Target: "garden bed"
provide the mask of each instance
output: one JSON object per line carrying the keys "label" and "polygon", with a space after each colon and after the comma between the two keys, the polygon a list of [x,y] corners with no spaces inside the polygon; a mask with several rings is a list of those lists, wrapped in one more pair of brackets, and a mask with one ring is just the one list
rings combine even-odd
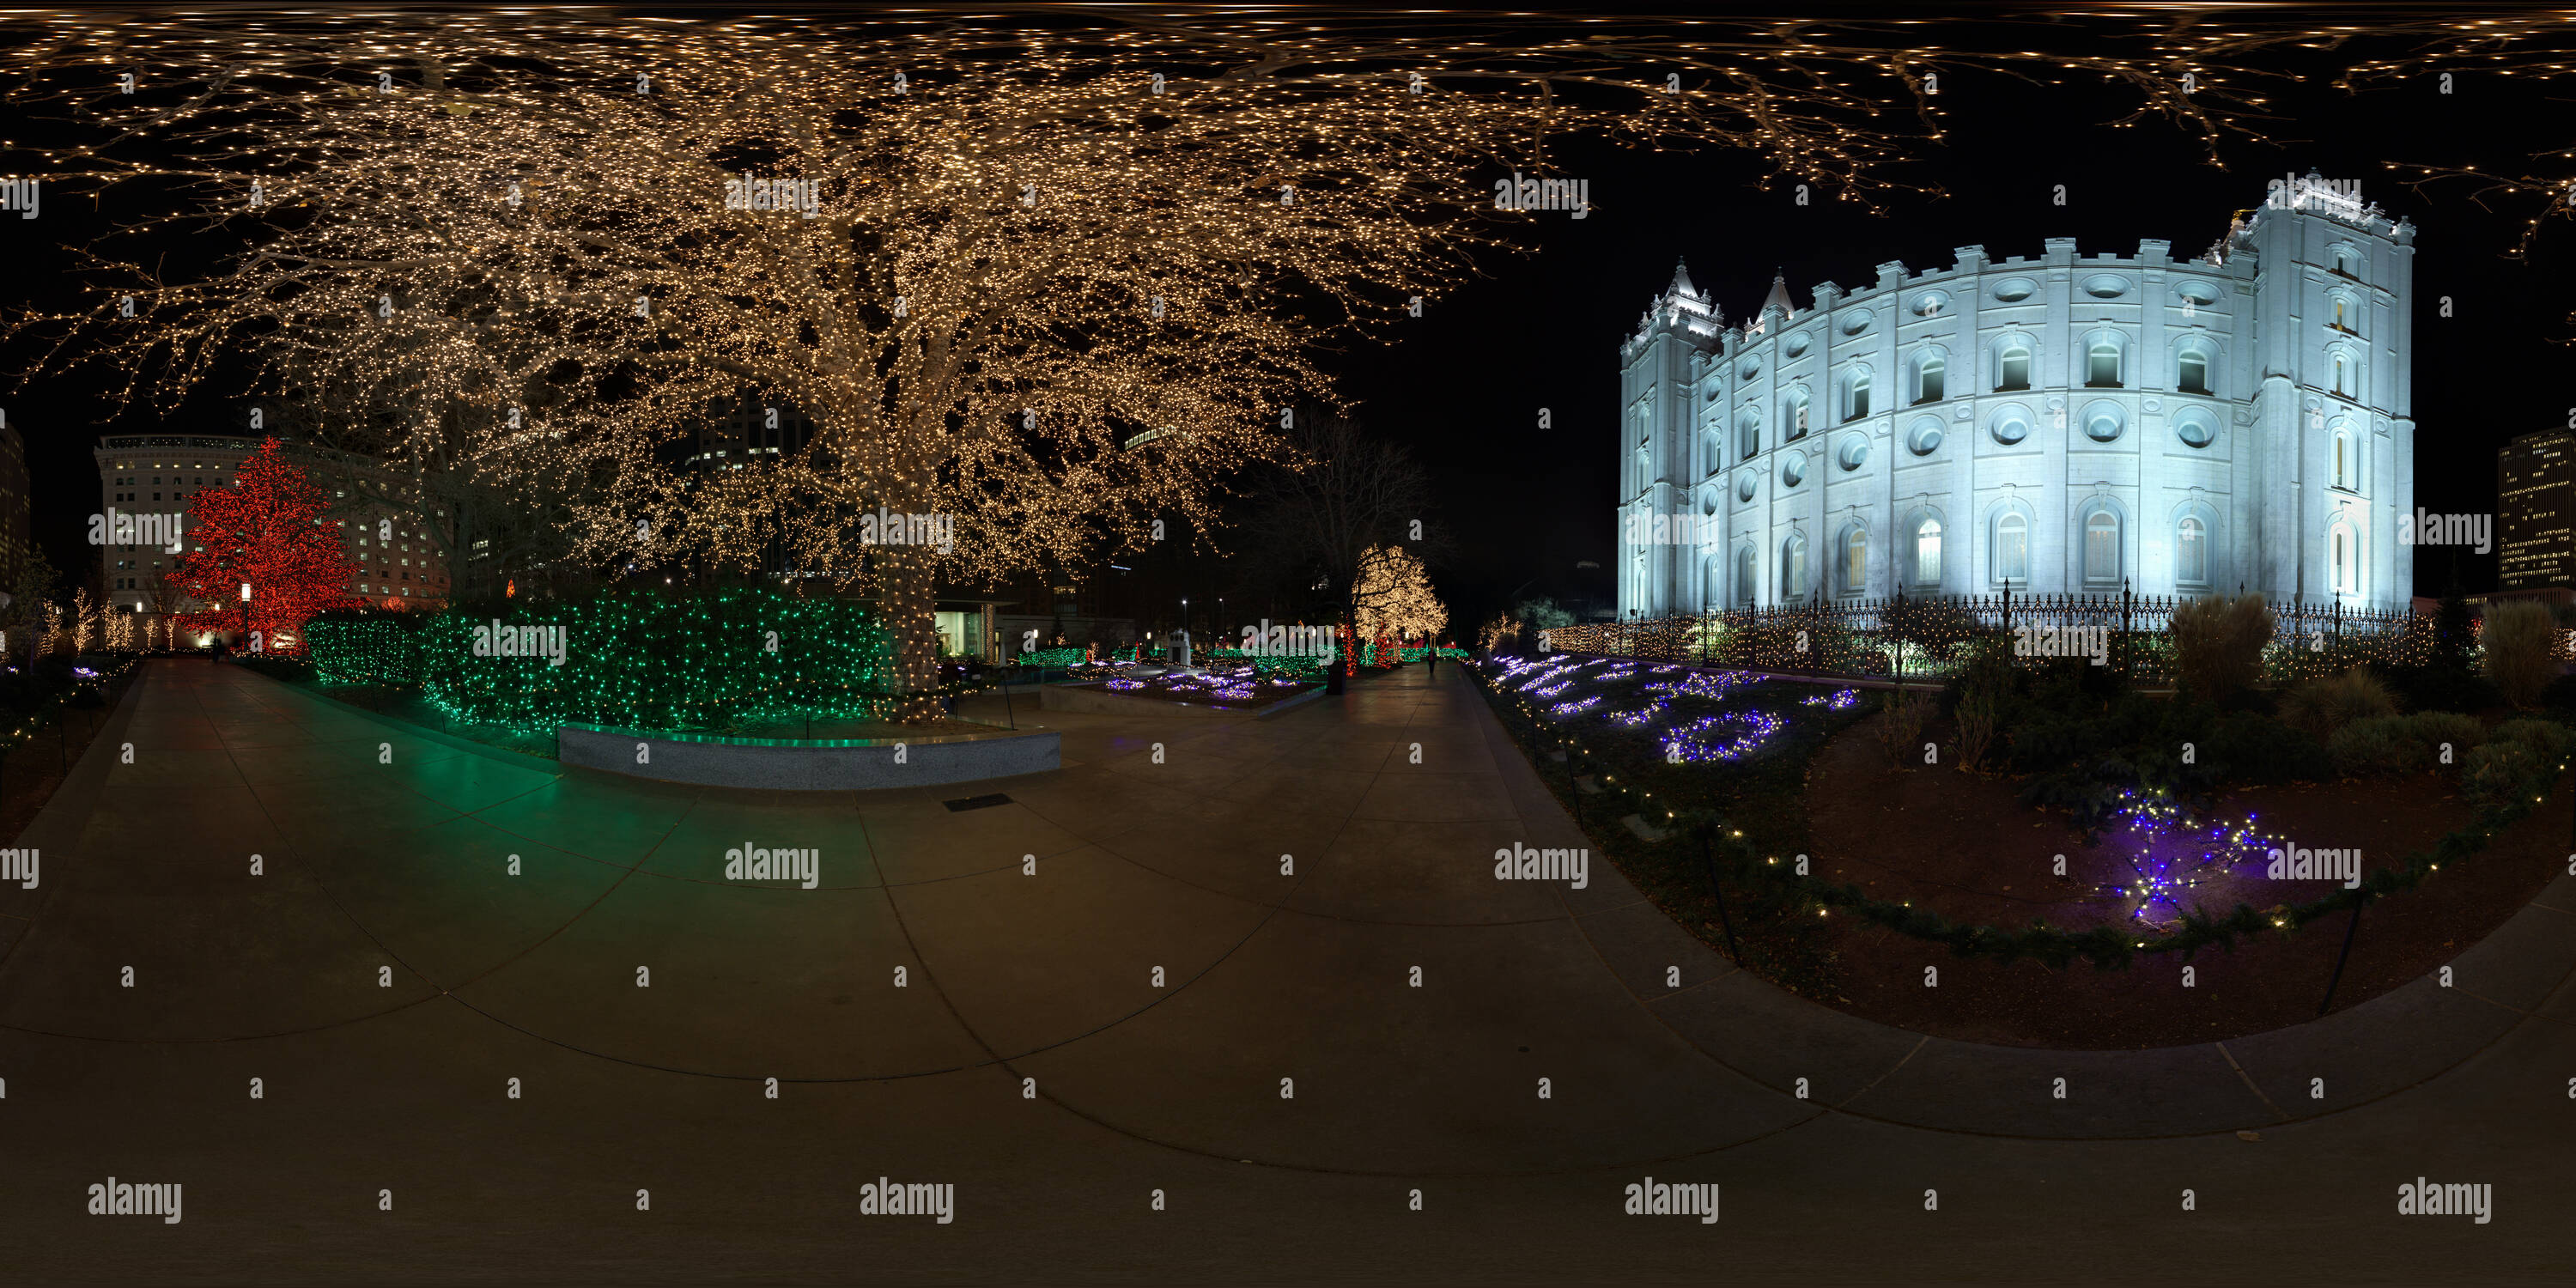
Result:
{"label": "garden bed", "polygon": [[[1278,675],[1258,676],[1248,664],[1219,664],[1193,675],[1160,675],[1141,680],[1115,676],[1091,681],[1049,686],[1043,695],[1047,707],[1117,714],[1150,712],[1159,708],[1186,707],[1218,714],[1259,712],[1320,690],[1321,684]],[[1061,699],[1082,695],[1069,704]]]}
{"label": "garden bed", "polygon": [[[1832,930],[1833,992],[1818,999],[1883,1023],[1959,1040],[2070,1048],[2134,1048],[2219,1040],[2315,1019],[2342,944],[2348,917],[2336,913],[2289,934],[2193,955],[2194,988],[2180,987],[2181,956],[2143,957],[2125,971],[1966,959],[1902,933],[1844,918]],[[2141,847],[2116,830],[2087,845],[2065,816],[2023,806],[2014,780],[1937,766],[1897,771],[1866,725],[1831,741],[1813,760],[1805,796],[1816,875],[1886,898],[1914,902],[1953,920],[2020,927],[2038,918],[2068,930],[2127,921],[2138,900],[2101,891],[2130,871],[2126,857]],[[2564,869],[2562,804],[2505,828],[2484,852],[2366,910],[2333,1000],[2339,1010],[2425,976],[2504,923]],[[2407,777],[2243,788],[2219,799],[2215,817],[2256,819],[2258,826],[2308,848],[2360,847],[2364,871],[2393,866],[2471,820],[2474,810],[2442,775],[2423,773]],[[2243,869],[2183,895],[2220,914],[2240,901],[2258,909],[2325,894],[2331,881],[2275,882]],[[1938,989],[1922,983],[1926,965],[1940,967]],[[1945,747],[1955,745],[1946,728],[1925,735]],[[2068,877],[2053,875],[2058,854],[2067,856]]]}
{"label": "garden bed", "polygon": [[[2085,931],[2121,950],[2171,934],[2187,907],[2217,914],[2308,903],[2340,890],[2338,881],[2273,881],[2214,869],[2141,917],[2133,855],[2172,857],[2117,827],[2088,845],[2067,814],[2022,804],[2023,779],[1957,771],[1955,729],[1942,721],[1907,741],[1940,745],[1945,764],[1897,770],[1877,735],[1883,696],[1748,675],[1608,658],[1561,658],[1478,667],[1492,704],[1600,851],[1667,914],[1723,953],[1731,936],[1747,968],[1805,997],[1891,1025],[1962,1040],[2066,1048],[2138,1048],[2217,1040],[2314,1019],[2351,919],[2339,908],[2284,932],[2267,929],[2193,953],[2141,952],[2116,968],[1953,953],[1946,942],[1821,907],[1816,893],[1830,887],[2007,935],[2045,920],[2062,948]],[[2563,867],[2561,803],[2501,827],[2484,848],[2368,905],[2333,1003],[2340,1010],[2431,972],[2524,907]],[[2478,814],[2449,774],[2425,771],[2396,778],[2238,787],[2218,795],[2203,818],[2244,820],[2302,847],[2362,849],[2362,873],[2385,875],[2449,836],[2455,846]],[[1708,858],[1685,830],[1697,810],[1724,819],[1715,866],[1729,905],[1721,917]],[[1806,880],[1784,880],[1802,855],[1811,865]]]}

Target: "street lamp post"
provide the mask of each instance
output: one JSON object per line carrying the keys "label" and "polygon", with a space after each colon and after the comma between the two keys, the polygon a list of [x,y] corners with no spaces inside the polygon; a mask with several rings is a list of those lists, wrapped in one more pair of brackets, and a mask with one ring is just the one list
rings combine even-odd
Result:
{"label": "street lamp post", "polygon": [[246,649],[251,643],[250,603],[252,596],[252,584],[246,581],[241,584],[240,592],[244,618],[244,645]]}

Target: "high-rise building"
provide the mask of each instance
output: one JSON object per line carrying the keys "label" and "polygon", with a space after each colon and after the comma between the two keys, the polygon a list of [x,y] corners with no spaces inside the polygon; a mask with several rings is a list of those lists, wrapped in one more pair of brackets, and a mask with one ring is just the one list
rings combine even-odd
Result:
{"label": "high-rise building", "polygon": [[[154,616],[201,607],[184,602],[167,579],[194,525],[185,518],[191,498],[204,489],[231,485],[242,463],[261,448],[261,438],[211,435],[107,436],[94,451],[102,485],[101,515],[133,515],[151,539],[101,545],[102,571],[110,611]],[[400,488],[379,477],[371,459],[288,442],[280,448],[324,492],[353,570],[345,589],[352,597],[426,606],[441,606],[449,596],[444,537],[429,528],[446,523],[446,515],[351,494],[348,484],[362,477],[388,484],[378,495],[399,497]]]}
{"label": "high-rise building", "polygon": [[2356,182],[2283,178],[2203,256],[2176,260],[2164,240],[2141,241],[2136,255],[2079,255],[2073,238],[2048,240],[2040,257],[1992,259],[1981,246],[1958,248],[1955,266],[1918,272],[1891,261],[1858,290],[1823,283],[1803,310],[1780,281],[1744,325],[1727,325],[1714,300],[1678,271],[1621,348],[1617,590],[1623,616],[1924,594],[2257,593],[2276,600],[2402,609],[2411,598],[2413,547],[2397,537],[2412,508],[2411,309],[2415,227],[2362,202]]}
{"label": "high-rise building", "polygon": [[2576,432],[2560,429],[2520,436],[2499,449],[2497,534],[2500,588],[2507,591],[2524,591],[2576,585]]}
{"label": "high-rise building", "polygon": [[691,472],[739,469],[764,457],[791,456],[801,451],[815,434],[812,420],[796,408],[773,399],[745,398],[698,428],[694,451],[684,463]]}

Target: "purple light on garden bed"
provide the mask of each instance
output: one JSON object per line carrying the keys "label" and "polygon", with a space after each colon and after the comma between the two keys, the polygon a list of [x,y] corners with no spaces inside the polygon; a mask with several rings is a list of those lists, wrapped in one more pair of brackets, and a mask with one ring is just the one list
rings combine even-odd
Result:
{"label": "purple light on garden bed", "polygon": [[1646,692],[1671,696],[1689,696],[1714,699],[1723,697],[1728,690],[1763,683],[1765,678],[1747,672],[1733,671],[1695,672],[1678,681],[1651,684],[1646,687]]}
{"label": "purple light on garden bed", "polygon": [[1698,763],[1739,759],[1754,752],[1771,737],[1788,726],[1785,718],[1762,712],[1729,712],[1704,716],[1663,739],[1662,747],[1668,763]]}
{"label": "purple light on garden bed", "polygon": [[1113,690],[1124,691],[1139,689],[1146,687],[1144,682],[1130,679],[1121,678],[1108,680],[1105,687]]}
{"label": "purple light on garden bed", "polygon": [[1557,717],[1562,717],[1583,711],[1602,701],[1602,695],[1595,695],[1591,697],[1559,703],[1550,708],[1550,715]]}
{"label": "purple light on garden bed", "polygon": [[[2250,814],[2241,824],[2195,820],[2181,807],[2133,792],[2123,792],[2123,803],[2113,811],[2114,821],[2140,845],[2136,855],[2125,856],[2135,875],[2126,882],[2103,887],[2109,892],[2140,900],[2130,918],[2161,929],[2179,923],[2186,893],[2240,862],[2266,860],[2269,851],[2284,844],[2281,838],[2255,829],[2256,816]],[[2150,910],[2169,909],[2173,915],[2156,918]]]}
{"label": "purple light on garden bed", "polygon": [[1857,704],[1858,692],[1852,689],[1843,689],[1828,695],[1814,695],[1801,700],[1803,706],[1822,706],[1832,710],[1846,710]]}

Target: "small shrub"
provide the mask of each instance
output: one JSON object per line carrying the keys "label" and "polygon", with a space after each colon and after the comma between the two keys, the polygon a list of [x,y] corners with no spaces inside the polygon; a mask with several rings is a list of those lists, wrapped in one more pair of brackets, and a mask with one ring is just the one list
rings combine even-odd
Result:
{"label": "small shrub", "polygon": [[1956,721],[1959,747],[1958,766],[1963,772],[1978,767],[1993,746],[2002,725],[2014,682],[2012,658],[2001,638],[1990,638],[1971,644],[1964,663],[1945,689],[1944,696]]}
{"label": "small shrub", "polygon": [[2502,723],[2486,736],[2487,745],[2512,744],[2526,747],[2538,758],[2544,761],[2552,774],[2576,742],[2576,733],[2553,721],[2538,719],[2520,719]]}
{"label": "small shrub", "polygon": [[2479,806],[2494,806],[2526,798],[2538,792],[2556,763],[2544,759],[2530,743],[2499,739],[2471,751],[2462,772],[2462,794]]}
{"label": "small shrub", "polygon": [[2259,595],[2211,596],[2192,601],[2173,613],[2171,631],[2176,670],[2181,684],[2207,700],[2221,701],[2254,683],[2261,674],[2264,652],[2275,631],[2274,615]]}
{"label": "small shrub", "polygon": [[1955,714],[1959,745],[1958,766],[1962,771],[1973,769],[1983,758],[1993,743],[2000,720],[2000,702],[1996,692],[1980,687],[1963,697]]}
{"label": "small shrub", "polygon": [[2540,707],[2562,721],[2576,721],[2576,674],[2558,676],[2544,689],[2539,700]]}
{"label": "small shrub", "polygon": [[2335,732],[2326,743],[2337,773],[2346,777],[2394,776],[2419,771],[2428,764],[2425,746],[2414,736],[2409,718],[2391,715],[2353,721]]}
{"label": "small shrub", "polygon": [[2386,686],[2365,668],[2356,667],[2338,675],[2300,682],[2285,693],[2280,702],[2280,719],[2323,742],[2337,730],[2354,721],[2397,714],[2395,703]]}
{"label": "small shrub", "polygon": [[2527,709],[2533,707],[2559,671],[2555,648],[2557,627],[2549,608],[2534,601],[2518,600],[2490,605],[2482,629],[2482,670],[2514,707]]}
{"label": "small shrub", "polygon": [[1932,714],[1933,700],[1926,696],[1912,696],[1899,689],[1889,692],[1877,729],[1879,739],[1895,768],[1904,769],[1919,763],[1921,735]]}
{"label": "small shrub", "polygon": [[[2405,707],[2414,711],[2475,712],[2501,704],[2504,699],[2491,682],[2468,668],[2437,663],[2390,668],[2384,677]],[[2576,689],[2570,689],[2569,707],[2576,710]]]}
{"label": "small shrub", "polygon": [[[2469,751],[2488,739],[2486,728],[2473,717],[2449,711],[2425,711],[2404,718],[2407,733],[2423,747],[2433,764],[2459,766]],[[2446,763],[2442,757],[2446,745],[2452,755]]]}
{"label": "small shrub", "polygon": [[2325,746],[2317,738],[2272,718],[2249,713],[2235,713],[2218,721],[2205,753],[2223,769],[2225,779],[2256,784],[2323,780],[2333,775],[2333,762]]}

